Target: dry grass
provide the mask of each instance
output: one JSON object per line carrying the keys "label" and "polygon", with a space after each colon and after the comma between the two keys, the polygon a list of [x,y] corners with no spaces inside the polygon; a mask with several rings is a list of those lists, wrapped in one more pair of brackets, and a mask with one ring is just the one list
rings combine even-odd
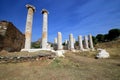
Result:
{"label": "dry grass", "polygon": [[53,60],[46,60],[30,62],[16,63],[0,64],[0,80],[120,80],[120,59],[103,59],[97,60],[93,58],[90,58],[79,56],[75,53],[65,53],[66,57],[64,58],[57,58]]}

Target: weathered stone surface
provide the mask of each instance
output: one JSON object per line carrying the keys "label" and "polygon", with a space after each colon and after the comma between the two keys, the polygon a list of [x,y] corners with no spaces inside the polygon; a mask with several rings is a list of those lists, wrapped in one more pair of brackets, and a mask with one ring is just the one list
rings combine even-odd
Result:
{"label": "weathered stone surface", "polygon": [[53,47],[54,50],[57,50],[57,38],[54,38],[54,42]]}
{"label": "weathered stone surface", "polygon": [[92,35],[90,35],[92,34],[88,35],[89,39],[89,45],[91,50],[94,50],[93,44]]}
{"label": "weathered stone surface", "polygon": [[42,33],[42,47],[43,49],[47,49],[47,46],[48,42],[47,44],[48,40],[48,34],[47,36],[48,27],[48,11],[46,9],[42,9],[43,18],[43,22]]}
{"label": "weathered stone surface", "polygon": [[84,50],[82,40],[82,36],[80,34],[78,37],[79,47],[79,48],[82,52]]}
{"label": "weathered stone surface", "polygon": [[74,37],[73,39],[74,45],[76,43],[76,39]]}
{"label": "weathered stone surface", "polygon": [[54,44],[57,44],[57,38],[54,38]]}
{"label": "weathered stone surface", "polygon": [[26,52],[7,52],[9,53],[2,55],[4,54],[0,54],[0,63],[15,63],[20,62],[33,61],[38,61],[46,59],[54,59],[56,56],[53,52],[49,51],[44,51],[40,52],[42,51],[34,52],[28,52],[24,51]]}
{"label": "weathered stone surface", "polygon": [[68,40],[65,40],[65,45],[69,44],[68,43]]}
{"label": "weathered stone surface", "polygon": [[84,43],[85,49],[89,49],[88,40],[88,36],[84,36]]}
{"label": "weathered stone surface", "polygon": [[20,56],[16,57],[17,56],[9,57],[5,57],[7,56],[1,57],[0,55],[0,63],[15,63],[22,62],[31,61],[35,61],[47,59],[54,59],[56,57],[54,56],[49,54],[45,55],[47,54],[40,54],[36,56],[23,56],[25,57]]}
{"label": "weathered stone surface", "polygon": [[56,50],[58,51],[50,50],[58,57],[65,57],[63,54],[66,52],[63,50]]}
{"label": "weathered stone surface", "polygon": [[74,50],[74,41],[73,34],[70,34],[69,37],[69,50]]}
{"label": "weathered stone surface", "polygon": [[4,21],[0,21],[0,52],[1,50],[12,51],[20,51],[24,46],[25,37],[24,34],[23,34],[10,22]]}
{"label": "weathered stone surface", "polygon": [[68,50],[69,41],[67,40],[65,40],[63,49],[66,50]]}
{"label": "weathered stone surface", "polygon": [[57,42],[58,40],[57,44],[58,46],[58,50],[62,50],[63,49],[62,42],[62,36],[61,32],[58,32]]}
{"label": "weathered stone surface", "polygon": [[96,56],[96,58],[109,58],[110,56],[108,52],[104,49],[97,49],[100,51]]}
{"label": "weathered stone surface", "polygon": [[31,47],[31,40],[32,28],[33,16],[34,10],[35,12],[35,7],[31,5],[27,4],[26,7],[28,8],[28,12],[27,16],[26,25],[25,38],[25,49],[30,49]]}

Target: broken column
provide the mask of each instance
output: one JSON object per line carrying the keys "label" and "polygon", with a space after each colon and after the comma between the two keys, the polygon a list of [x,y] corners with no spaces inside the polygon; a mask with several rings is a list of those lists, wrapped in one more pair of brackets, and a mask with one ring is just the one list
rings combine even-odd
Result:
{"label": "broken column", "polygon": [[54,44],[57,44],[57,38],[54,39]]}
{"label": "broken column", "polygon": [[54,38],[54,45],[53,46],[54,50],[57,50],[57,38]]}
{"label": "broken column", "polygon": [[88,36],[84,36],[84,41],[85,49],[89,49],[88,40]]}
{"label": "broken column", "polygon": [[65,40],[65,45],[69,44],[68,43],[68,40]]}
{"label": "broken column", "polygon": [[26,7],[28,8],[28,12],[27,16],[26,25],[25,38],[25,49],[30,49],[31,47],[31,41],[32,27],[33,18],[33,14],[35,11],[35,7],[31,5],[27,4]]}
{"label": "broken column", "polygon": [[62,36],[61,32],[58,32],[57,41],[58,46],[58,50],[62,50]]}
{"label": "broken column", "polygon": [[90,34],[89,36],[88,34],[89,40],[90,49],[94,50],[93,44],[92,35]]}
{"label": "broken column", "polygon": [[74,41],[73,34],[70,34],[69,37],[69,48],[70,50],[74,50]]}
{"label": "broken column", "polygon": [[46,9],[42,9],[43,19],[42,34],[42,49],[47,49],[47,39],[48,35],[47,37],[48,25],[48,11]]}
{"label": "broken column", "polygon": [[65,42],[64,49],[67,50],[68,50],[68,42],[69,44],[68,40],[65,40]]}
{"label": "broken column", "polygon": [[85,50],[83,48],[82,37],[80,34],[78,37],[79,47],[81,51]]}
{"label": "broken column", "polygon": [[75,38],[74,37],[73,39],[74,45],[76,42]]}

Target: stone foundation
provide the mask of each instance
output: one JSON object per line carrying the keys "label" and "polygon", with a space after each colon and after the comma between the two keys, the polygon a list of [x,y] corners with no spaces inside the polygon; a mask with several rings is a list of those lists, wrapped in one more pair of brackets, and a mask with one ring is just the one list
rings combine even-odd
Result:
{"label": "stone foundation", "polygon": [[24,34],[23,34],[10,22],[4,21],[0,21],[0,51],[3,50],[10,51],[8,52],[20,51],[23,47],[24,49],[24,44],[25,38]]}

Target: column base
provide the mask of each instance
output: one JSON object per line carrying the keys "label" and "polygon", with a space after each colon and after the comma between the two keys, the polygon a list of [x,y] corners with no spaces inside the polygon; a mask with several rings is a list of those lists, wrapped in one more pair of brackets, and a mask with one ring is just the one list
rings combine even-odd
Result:
{"label": "column base", "polygon": [[21,49],[21,51],[33,52],[42,51],[42,50],[51,51],[53,49]]}

